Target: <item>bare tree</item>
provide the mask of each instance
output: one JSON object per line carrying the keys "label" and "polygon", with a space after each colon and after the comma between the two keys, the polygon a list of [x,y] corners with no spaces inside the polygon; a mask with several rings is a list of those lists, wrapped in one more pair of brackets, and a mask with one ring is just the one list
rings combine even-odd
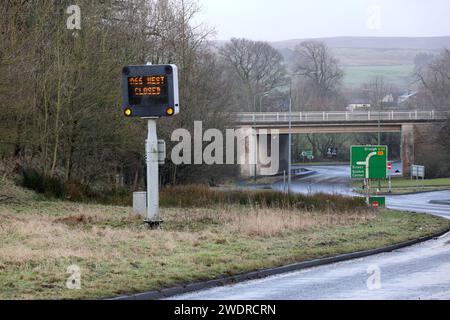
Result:
{"label": "bare tree", "polygon": [[386,108],[388,103],[390,103],[389,98],[390,94],[392,91],[392,86],[386,82],[384,78],[379,76],[375,77],[367,83],[363,85],[363,89],[364,95],[369,102],[371,106],[371,110],[378,113],[378,122],[379,128],[376,141],[377,141],[377,144],[381,144],[382,135],[381,134],[381,127],[382,113]]}
{"label": "bare tree", "polygon": [[[417,71],[416,75],[419,82],[419,94],[421,101],[427,108],[437,110],[450,111],[450,49],[445,49],[425,66]],[[425,164],[430,175],[436,177],[448,177],[450,170],[450,118],[445,124],[441,125],[435,124],[422,134],[419,130],[416,138],[419,142],[415,152],[419,162]]]}
{"label": "bare tree", "polygon": [[294,53],[295,57],[295,62],[294,69],[295,73],[300,75],[307,79],[312,88],[315,89],[317,96],[322,97],[327,97],[337,93],[342,82],[343,76],[343,71],[339,68],[337,60],[333,56],[329,48],[324,43],[316,41],[305,41],[297,46]]}
{"label": "bare tree", "polygon": [[435,59],[428,63],[426,67],[418,69],[415,73],[421,87],[420,91],[426,103],[430,104],[430,107],[436,110],[449,110],[450,106],[450,50],[446,49],[438,56]]}
{"label": "bare tree", "polygon": [[428,53],[423,52],[418,54],[417,54],[414,59],[415,71],[417,73],[419,73],[423,71],[429,64],[429,63],[433,61],[435,57],[435,55]]}
{"label": "bare tree", "polygon": [[368,82],[364,84],[362,88],[365,98],[369,101],[371,105],[371,109],[374,111],[383,111],[385,107],[386,103],[388,103],[388,95],[392,92],[390,84],[386,82],[386,80],[382,77],[378,76],[373,78]]}
{"label": "bare tree", "polygon": [[246,109],[249,111],[254,111],[255,98],[259,95],[263,94],[272,90],[284,82],[286,71],[283,62],[283,57],[278,51],[265,42],[253,41],[245,39],[239,39],[233,38],[230,42],[224,45],[220,50],[220,54],[226,67],[229,69],[230,76],[234,81],[237,93],[239,88],[244,89],[244,96],[246,103]]}

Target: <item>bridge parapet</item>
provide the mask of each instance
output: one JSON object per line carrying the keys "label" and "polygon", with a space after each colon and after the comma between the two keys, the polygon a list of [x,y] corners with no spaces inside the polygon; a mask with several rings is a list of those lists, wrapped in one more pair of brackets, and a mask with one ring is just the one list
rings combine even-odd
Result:
{"label": "bridge parapet", "polygon": [[450,118],[450,111],[397,111],[392,110],[388,111],[344,112],[335,111],[321,112],[292,112],[294,113],[282,112],[254,113],[235,113],[235,119],[238,124],[282,124],[290,121],[296,123],[312,123],[361,122],[376,122],[380,121],[385,122],[428,122],[443,121]]}

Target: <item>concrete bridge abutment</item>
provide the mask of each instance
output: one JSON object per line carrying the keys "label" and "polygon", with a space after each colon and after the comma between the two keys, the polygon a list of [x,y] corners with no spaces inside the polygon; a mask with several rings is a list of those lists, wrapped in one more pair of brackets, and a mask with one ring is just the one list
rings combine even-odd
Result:
{"label": "concrete bridge abutment", "polygon": [[403,124],[401,128],[401,148],[402,168],[404,177],[409,177],[411,172],[411,165],[415,164],[415,124]]}

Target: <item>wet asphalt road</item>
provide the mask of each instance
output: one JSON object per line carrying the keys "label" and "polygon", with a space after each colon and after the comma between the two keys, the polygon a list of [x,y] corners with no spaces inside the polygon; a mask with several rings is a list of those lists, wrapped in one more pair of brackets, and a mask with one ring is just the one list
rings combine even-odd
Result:
{"label": "wet asphalt road", "polygon": [[[389,300],[406,299],[450,299],[450,233],[440,238],[410,247],[391,252],[339,263],[307,269],[300,271],[234,285],[216,288],[175,297],[172,299],[187,300],[316,300],[339,299],[365,299],[370,300],[385,299]],[[349,176],[348,169],[344,167],[314,167],[318,174],[294,182],[293,188],[294,192],[322,192],[352,194],[348,184]],[[450,206],[430,204],[430,200],[450,199],[450,191],[442,191],[413,195],[393,196],[387,197],[387,204],[389,208],[408,211],[429,213],[445,217],[450,219]],[[280,188],[279,183],[273,188]],[[327,185],[325,189],[320,186]]]}
{"label": "wet asphalt road", "polygon": [[[297,179],[293,178],[291,190],[295,193],[312,194],[317,193],[338,194],[352,196],[359,196],[359,194],[354,192],[350,187],[351,182],[350,179],[350,169],[349,165],[338,165],[334,166],[294,166],[293,169],[303,168],[315,173],[306,177]],[[401,174],[402,166],[400,162],[393,163],[392,177],[403,175]],[[279,182],[270,186],[274,189],[282,191],[284,187],[283,182]]]}
{"label": "wet asphalt road", "polygon": [[[314,174],[303,178],[293,180],[291,188],[294,193],[312,194],[322,192],[322,193],[335,194],[356,195],[349,186],[349,176],[350,172],[348,166],[317,166],[313,167],[303,167],[315,173]],[[271,187],[276,190],[282,191],[284,187],[284,182],[279,182],[272,185]]]}
{"label": "wet asphalt road", "polygon": [[408,211],[422,213],[427,213],[444,217],[450,220],[450,205],[436,204],[431,204],[430,201],[437,200],[450,199],[450,191],[437,191],[439,192],[434,192],[397,196],[391,196],[387,197],[387,205],[389,209]]}
{"label": "wet asphalt road", "polygon": [[[176,297],[173,299],[188,300],[290,300],[365,299],[369,300],[388,299],[450,299],[450,236],[448,235],[442,238],[397,251],[349,261],[318,267],[230,286],[217,288]],[[379,282],[372,280],[377,278],[379,274]]]}

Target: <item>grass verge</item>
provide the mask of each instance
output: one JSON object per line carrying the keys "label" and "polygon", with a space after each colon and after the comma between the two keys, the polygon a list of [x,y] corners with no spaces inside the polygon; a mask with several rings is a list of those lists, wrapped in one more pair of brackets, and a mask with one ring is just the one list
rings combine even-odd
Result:
{"label": "grass verge", "polygon": [[350,165],[349,162],[330,161],[324,161],[322,162],[303,162],[295,163],[292,165],[297,166],[309,167],[320,166],[339,166]]}
{"label": "grass verge", "polygon": [[[193,281],[210,279],[222,275],[229,275],[296,262],[384,246],[433,234],[450,227],[450,221],[431,216],[385,211],[377,214],[373,211],[361,210],[335,210],[330,207],[326,210],[271,207],[256,205],[220,205],[208,208],[166,208],[161,211],[166,222],[162,231],[148,231],[142,227],[141,218],[131,215],[130,208],[60,202],[29,201],[21,204],[0,203],[0,299],[81,299],[107,297],[145,291]],[[67,270],[72,264],[81,268],[81,290],[67,290],[66,283],[69,276]]]}
{"label": "grass verge", "polygon": [[180,186],[163,189],[161,193],[161,206],[171,208],[171,207],[186,208],[215,208],[219,206],[241,205],[242,206],[261,206],[270,208],[293,209],[313,211],[312,210],[331,212],[342,211],[357,211],[366,206],[364,198],[358,197],[345,197],[338,195],[316,194],[312,196],[297,194],[288,195],[281,192],[269,190],[255,190],[257,191],[234,189],[236,190],[227,190],[215,189],[204,186],[193,185],[191,186]]}
{"label": "grass verge", "polygon": [[[414,179],[412,180],[408,178],[393,178],[392,181],[392,194],[401,194],[419,192],[428,192],[446,190],[450,190],[450,178],[428,179],[423,181],[421,180],[417,181]],[[380,191],[383,193],[388,193],[389,189],[388,180],[383,180],[381,183],[381,187]],[[353,182],[352,186],[356,188],[360,188],[362,183],[363,182]],[[372,185],[373,187],[374,192],[378,186],[378,182],[374,181]],[[361,189],[356,189],[356,191],[362,194],[365,192]]]}

